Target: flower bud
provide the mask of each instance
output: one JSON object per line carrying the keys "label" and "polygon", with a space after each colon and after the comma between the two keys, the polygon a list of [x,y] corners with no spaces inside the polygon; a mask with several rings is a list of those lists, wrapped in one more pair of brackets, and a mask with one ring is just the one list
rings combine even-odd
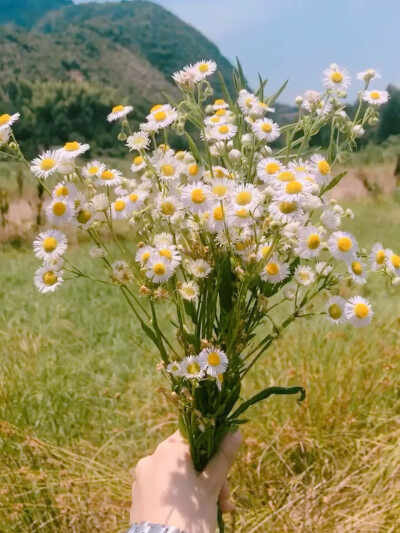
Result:
{"label": "flower bud", "polygon": [[135,220],[134,218],[130,218],[128,222],[129,225],[132,229],[135,225]]}
{"label": "flower bud", "polygon": [[338,162],[342,164],[346,163],[349,159],[350,158],[350,154],[348,152],[340,151],[337,154],[337,158]]}
{"label": "flower bud", "polygon": [[281,227],[281,223],[280,222],[276,220],[272,220],[270,223],[270,229],[273,231],[277,231]]}
{"label": "flower bud", "polygon": [[241,140],[242,144],[250,144],[252,140],[252,138],[251,134],[243,134]]}
{"label": "flower bud", "polygon": [[11,142],[10,144],[9,142],[9,148],[14,151],[18,151],[18,146],[15,142]]}
{"label": "flower bud", "polygon": [[351,130],[353,135],[357,138],[358,138],[362,137],[365,133],[365,132],[364,128],[360,125],[354,125]]}
{"label": "flower bud", "polygon": [[226,146],[228,150],[232,150],[233,148],[233,142],[234,141],[230,140],[226,143]]}
{"label": "flower bud", "polygon": [[228,156],[231,161],[235,162],[239,162],[241,159],[241,155],[242,155],[240,151],[236,149],[232,149],[229,153]]}
{"label": "flower bud", "polygon": [[260,151],[263,156],[266,157],[270,156],[272,153],[272,148],[269,146],[266,145],[261,148],[261,151]]}
{"label": "flower bud", "polygon": [[127,136],[125,132],[120,132],[117,137],[119,141],[125,141],[127,138]]}
{"label": "flower bud", "polygon": [[374,126],[378,124],[379,120],[380,119],[376,116],[374,116],[369,119],[368,123],[370,126]]}
{"label": "flower bud", "polygon": [[303,96],[299,95],[295,98],[295,101],[294,99],[296,105],[300,107],[303,103],[304,99],[303,100]]}
{"label": "flower bud", "polygon": [[213,114],[213,109],[212,105],[207,105],[205,109],[205,113],[208,114]]}

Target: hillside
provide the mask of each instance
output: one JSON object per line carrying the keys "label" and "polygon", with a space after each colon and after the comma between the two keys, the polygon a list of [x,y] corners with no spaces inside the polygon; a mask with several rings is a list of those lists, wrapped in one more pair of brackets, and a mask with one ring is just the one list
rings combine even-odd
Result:
{"label": "hillside", "polygon": [[15,23],[23,26],[30,27],[43,16],[43,13],[65,6],[73,2],[70,0],[1,0],[0,7],[0,11],[2,23],[15,22]]}

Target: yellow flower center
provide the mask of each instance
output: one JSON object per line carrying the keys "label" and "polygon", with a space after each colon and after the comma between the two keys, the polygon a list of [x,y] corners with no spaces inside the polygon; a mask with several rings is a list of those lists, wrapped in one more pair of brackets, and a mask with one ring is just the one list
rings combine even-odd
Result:
{"label": "yellow flower center", "polygon": [[301,183],[297,181],[291,181],[293,182],[288,182],[285,187],[286,193],[289,194],[296,194],[300,193],[303,189],[303,187]]}
{"label": "yellow flower center", "polygon": [[313,234],[309,236],[307,241],[307,245],[309,249],[314,250],[318,248],[320,244],[320,238],[318,234]]}
{"label": "yellow flower center", "polygon": [[270,263],[266,266],[266,270],[269,275],[274,276],[278,274],[279,272],[279,265],[275,263]]}
{"label": "yellow flower center", "polygon": [[354,307],[354,312],[357,318],[363,319],[367,317],[369,314],[369,309],[367,305],[363,303],[357,303]]}
{"label": "yellow flower center", "polygon": [[159,255],[168,259],[169,260],[173,259],[172,258],[172,252],[168,249],[162,249],[160,250],[159,251]]}
{"label": "yellow flower center", "polygon": [[333,72],[331,75],[331,80],[335,83],[341,83],[343,80],[343,74],[339,72]]}
{"label": "yellow flower center", "polygon": [[133,159],[133,163],[136,167],[137,166],[141,165],[144,161],[143,157],[141,156],[137,156]]}
{"label": "yellow flower center", "polygon": [[364,272],[363,271],[361,263],[354,261],[356,262],[352,262],[351,267],[354,274],[359,276],[360,275]]}
{"label": "yellow flower center", "polygon": [[155,105],[151,108],[150,113],[153,113],[163,108],[162,104],[158,104],[156,105]]}
{"label": "yellow flower center", "polygon": [[213,187],[212,192],[217,196],[221,198],[222,197],[227,193],[228,188],[224,185],[217,185]]}
{"label": "yellow flower center", "polygon": [[337,304],[333,304],[331,305],[330,305],[328,310],[329,316],[333,319],[337,320],[337,319],[341,318],[342,314],[342,308]]}
{"label": "yellow flower center", "polygon": [[295,202],[281,202],[279,205],[279,210],[284,214],[289,214],[295,211],[297,207],[297,203]]}
{"label": "yellow flower center", "polygon": [[68,196],[69,192],[68,188],[65,186],[61,186],[56,189],[55,194],[57,197]]}
{"label": "yellow flower center", "polygon": [[101,177],[102,180],[106,180],[106,181],[114,179],[114,174],[113,172],[109,170],[106,170],[102,172]]}
{"label": "yellow flower center", "polygon": [[235,214],[239,217],[242,218],[247,218],[249,215],[249,211],[247,209],[243,208],[237,210]]}
{"label": "yellow flower center", "polygon": [[267,123],[263,123],[261,127],[262,131],[267,133],[271,132],[272,128],[271,124]]}
{"label": "yellow flower center", "polygon": [[218,169],[214,169],[213,172],[215,177],[217,178],[221,178],[225,177],[225,174],[223,170],[219,168]]}
{"label": "yellow flower center", "polygon": [[56,273],[53,271],[47,271],[43,276],[43,281],[46,285],[50,286],[55,284],[56,283],[58,279]]}
{"label": "yellow flower center", "polygon": [[303,166],[297,166],[296,169],[296,171],[301,172],[305,172],[306,170],[307,169]]}
{"label": "yellow flower center", "polygon": [[203,73],[207,73],[209,70],[209,65],[206,63],[200,63],[198,67],[199,71]]}
{"label": "yellow flower center", "polygon": [[226,110],[224,109],[221,109],[217,110],[215,114],[219,117],[225,116],[226,114]]}
{"label": "yellow flower center", "polygon": [[280,167],[278,163],[272,162],[273,163],[268,163],[265,167],[266,172],[269,174],[273,174],[277,173],[280,169]]}
{"label": "yellow flower center", "polygon": [[165,111],[161,110],[162,111],[158,111],[154,114],[154,118],[157,122],[161,122],[163,121],[167,118],[167,114]]}
{"label": "yellow flower center", "polygon": [[41,170],[46,171],[48,171],[55,167],[56,162],[55,159],[51,158],[46,158],[41,161],[40,166]]}
{"label": "yellow flower center", "polygon": [[154,264],[153,269],[154,274],[160,276],[164,275],[166,271],[166,267],[163,263],[159,262]]}
{"label": "yellow flower center", "polygon": [[173,166],[169,164],[163,164],[161,168],[162,174],[167,177],[171,177],[174,174],[175,170]]}
{"label": "yellow flower center", "polygon": [[62,202],[55,202],[53,205],[52,210],[54,215],[57,216],[61,216],[65,214],[66,210],[66,205]]}
{"label": "yellow flower center", "polygon": [[88,173],[91,175],[94,175],[98,173],[99,172],[99,168],[95,166],[93,166],[88,169]]}
{"label": "yellow flower center", "polygon": [[161,211],[164,215],[169,216],[173,215],[175,211],[175,206],[172,202],[168,201],[166,201],[162,203],[160,207]]}
{"label": "yellow flower center", "polygon": [[217,116],[212,116],[210,119],[211,122],[215,124],[220,122],[221,120],[221,118]]}
{"label": "yellow flower center", "polygon": [[227,125],[223,125],[219,127],[219,133],[221,134],[225,134],[229,133],[229,127]]}
{"label": "yellow flower center", "polygon": [[250,203],[252,199],[252,194],[248,191],[240,191],[236,196],[236,202],[237,204],[242,206],[246,205]]}
{"label": "yellow flower center", "polygon": [[208,354],[207,361],[210,366],[216,366],[220,365],[221,359],[220,355],[219,354],[215,352],[212,352]]}
{"label": "yellow flower center", "polygon": [[338,244],[338,249],[343,252],[348,252],[352,247],[352,242],[350,238],[348,237],[341,237],[338,239],[337,246]]}
{"label": "yellow flower center", "polygon": [[11,117],[9,114],[3,114],[1,115],[0,116],[0,126],[5,125],[10,121]]}
{"label": "yellow flower center", "polygon": [[322,160],[318,162],[318,169],[321,175],[328,175],[330,172],[330,166],[327,161],[323,160]]}
{"label": "yellow flower center", "polygon": [[52,252],[57,248],[58,244],[56,238],[52,237],[47,237],[43,240],[42,244],[44,251],[48,253]]}
{"label": "yellow flower center", "polygon": [[292,172],[288,171],[283,171],[285,172],[281,172],[278,176],[278,180],[282,182],[289,182],[294,181],[296,180],[295,176]]}
{"label": "yellow flower center", "polygon": [[114,107],[113,106],[112,113],[118,113],[124,110],[124,106],[123,105],[119,105]]}
{"label": "yellow flower center", "polygon": [[378,100],[380,97],[380,93],[377,91],[371,91],[370,94],[370,98],[372,98],[374,100]]}
{"label": "yellow flower center", "polygon": [[222,383],[224,378],[223,375],[224,374],[219,374],[218,373],[217,378],[220,383]]}
{"label": "yellow flower center", "polygon": [[80,145],[77,141],[72,141],[74,142],[67,142],[64,146],[65,151],[71,152],[75,151],[79,149]]}
{"label": "yellow flower center", "polygon": [[399,269],[400,267],[400,256],[395,254],[394,253],[391,257],[391,262],[394,268]]}
{"label": "yellow flower center", "polygon": [[81,209],[78,214],[77,219],[80,224],[85,224],[89,222],[92,217],[92,213],[88,210],[87,210]]}
{"label": "yellow flower center", "polygon": [[117,200],[114,205],[114,209],[119,212],[124,210],[126,206],[126,205],[125,201],[121,200]]}
{"label": "yellow flower center", "polygon": [[137,202],[139,198],[139,195],[135,193],[131,193],[129,196],[129,200],[133,203]]}
{"label": "yellow flower center", "polygon": [[261,253],[264,259],[265,258],[268,256],[268,255],[271,249],[272,248],[268,245],[267,245],[262,248]]}
{"label": "yellow flower center", "polygon": [[142,262],[146,262],[150,257],[150,255],[151,255],[149,251],[147,251],[143,253],[141,258]]}
{"label": "yellow flower center", "polygon": [[194,176],[198,174],[199,170],[199,168],[197,164],[191,164],[188,169],[189,175]]}
{"label": "yellow flower center", "polygon": [[196,362],[189,364],[186,369],[188,374],[192,374],[192,375],[196,374],[200,372],[200,367],[198,363]]}
{"label": "yellow flower center", "polygon": [[253,102],[253,98],[250,97],[245,100],[245,105],[247,108],[251,108]]}
{"label": "yellow flower center", "polygon": [[203,203],[206,199],[206,198],[202,189],[198,188],[194,189],[193,189],[191,193],[191,199],[194,203],[199,204]]}
{"label": "yellow flower center", "polygon": [[214,208],[213,213],[213,218],[218,221],[222,221],[224,217],[224,214],[222,206],[218,206]]}
{"label": "yellow flower center", "polygon": [[385,260],[385,251],[383,250],[379,250],[376,254],[376,263],[379,265],[383,264]]}
{"label": "yellow flower center", "polygon": [[224,100],[222,99],[216,99],[214,103],[214,105],[215,105],[219,106],[224,105],[226,104]]}

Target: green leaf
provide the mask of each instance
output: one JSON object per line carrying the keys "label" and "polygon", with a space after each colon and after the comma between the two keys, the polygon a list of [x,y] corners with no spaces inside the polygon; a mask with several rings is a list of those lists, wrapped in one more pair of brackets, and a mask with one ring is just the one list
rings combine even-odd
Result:
{"label": "green leaf", "polygon": [[197,318],[195,306],[193,303],[186,300],[184,300],[183,303],[185,310],[186,314],[190,317],[193,323],[196,324],[196,318]]}
{"label": "green leaf", "polygon": [[323,189],[321,194],[323,194],[332,189],[338,184],[347,173],[347,171],[341,173],[334,178],[332,180],[327,186]]}
{"label": "green leaf", "polygon": [[241,83],[241,89],[245,89],[247,85],[242,66],[238,58],[239,57],[236,57],[237,67],[237,71],[239,75],[240,85]]}
{"label": "green leaf", "polygon": [[233,109],[234,103],[231,97],[224,78],[221,72],[218,71],[218,75],[222,93],[225,100],[229,105],[231,109],[232,107]]}
{"label": "green leaf", "polygon": [[267,102],[269,106],[273,104],[285,89],[289,81],[290,80],[286,80],[286,81],[274,95],[268,99],[268,102]]}
{"label": "green leaf", "polygon": [[189,133],[185,131],[185,135],[189,144],[192,154],[194,155],[197,160],[197,161],[201,161],[201,156],[196,144],[193,139]]}
{"label": "green leaf", "polygon": [[248,409],[250,407],[274,394],[277,395],[287,395],[300,394],[300,398],[298,399],[298,403],[303,402],[306,396],[305,388],[298,386],[296,387],[291,387],[287,388],[281,387],[270,387],[266,389],[255,395],[248,400],[242,403],[238,409],[229,417],[229,421],[235,419]]}
{"label": "green leaf", "polygon": [[142,321],[140,321],[141,325],[141,326],[147,337],[149,337],[156,345],[158,348],[158,341],[155,333],[153,329],[148,326]]}
{"label": "green leaf", "polygon": [[260,74],[258,74],[259,82],[259,87],[257,90],[256,95],[262,102],[264,99],[264,89],[268,82],[268,79],[264,80],[262,78]]}

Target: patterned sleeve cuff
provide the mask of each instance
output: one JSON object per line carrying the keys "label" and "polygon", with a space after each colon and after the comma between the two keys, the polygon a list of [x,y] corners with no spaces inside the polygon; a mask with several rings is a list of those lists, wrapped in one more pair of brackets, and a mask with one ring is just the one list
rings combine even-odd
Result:
{"label": "patterned sleeve cuff", "polygon": [[185,533],[185,532],[176,528],[172,526],[166,526],[158,524],[153,524],[149,522],[142,522],[138,524],[133,524],[127,533]]}

